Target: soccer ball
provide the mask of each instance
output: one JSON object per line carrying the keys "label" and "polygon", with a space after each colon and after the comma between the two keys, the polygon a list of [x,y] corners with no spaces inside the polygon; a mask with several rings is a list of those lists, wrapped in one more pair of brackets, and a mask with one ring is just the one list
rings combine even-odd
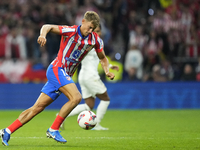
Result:
{"label": "soccer ball", "polygon": [[77,121],[80,127],[86,130],[89,130],[93,128],[97,124],[96,117],[95,113],[91,111],[85,111],[81,112],[78,116]]}

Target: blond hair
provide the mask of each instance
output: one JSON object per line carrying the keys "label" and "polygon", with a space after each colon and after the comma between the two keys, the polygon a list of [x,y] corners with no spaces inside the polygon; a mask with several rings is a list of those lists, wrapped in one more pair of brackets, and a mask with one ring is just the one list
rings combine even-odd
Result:
{"label": "blond hair", "polygon": [[87,11],[84,15],[84,19],[90,22],[92,22],[92,23],[94,26],[95,29],[98,25],[99,27],[100,22],[100,18],[98,14],[96,12],[92,11]]}

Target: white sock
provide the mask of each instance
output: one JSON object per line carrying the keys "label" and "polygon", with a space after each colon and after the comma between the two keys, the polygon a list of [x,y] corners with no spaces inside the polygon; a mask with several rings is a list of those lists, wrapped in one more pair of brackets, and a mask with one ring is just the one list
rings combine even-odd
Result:
{"label": "white sock", "polygon": [[96,114],[97,118],[97,125],[99,125],[105,114],[110,103],[110,101],[107,101],[101,100],[97,108]]}
{"label": "white sock", "polygon": [[11,134],[11,131],[7,128],[5,129],[7,133]]}
{"label": "white sock", "polygon": [[76,106],[70,113],[67,117],[68,117],[76,115],[85,110],[90,110],[90,107],[86,104],[80,104]]}
{"label": "white sock", "polygon": [[49,131],[51,132],[58,131],[51,128],[49,128]]}

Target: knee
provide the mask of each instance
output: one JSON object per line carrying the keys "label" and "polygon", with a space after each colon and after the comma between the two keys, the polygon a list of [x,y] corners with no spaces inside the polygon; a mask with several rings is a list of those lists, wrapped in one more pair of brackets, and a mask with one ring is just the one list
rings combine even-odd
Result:
{"label": "knee", "polygon": [[81,94],[78,94],[74,96],[71,100],[71,102],[72,102],[76,105],[77,105],[81,102],[82,98]]}
{"label": "knee", "polygon": [[94,107],[94,103],[89,103],[85,105],[89,106],[87,108],[88,110],[92,110]]}

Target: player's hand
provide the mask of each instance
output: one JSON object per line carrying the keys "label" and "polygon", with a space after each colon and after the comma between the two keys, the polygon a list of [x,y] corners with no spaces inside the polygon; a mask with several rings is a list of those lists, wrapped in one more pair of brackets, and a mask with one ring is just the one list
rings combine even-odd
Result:
{"label": "player's hand", "polygon": [[110,67],[110,68],[114,70],[119,71],[119,67],[114,65]]}
{"label": "player's hand", "polygon": [[105,74],[107,75],[106,76],[110,78],[110,80],[113,80],[115,76],[113,73],[109,72]]}
{"label": "player's hand", "polygon": [[46,41],[46,37],[40,35],[38,38],[37,42],[39,43],[42,48],[44,45],[45,45],[47,40]]}

